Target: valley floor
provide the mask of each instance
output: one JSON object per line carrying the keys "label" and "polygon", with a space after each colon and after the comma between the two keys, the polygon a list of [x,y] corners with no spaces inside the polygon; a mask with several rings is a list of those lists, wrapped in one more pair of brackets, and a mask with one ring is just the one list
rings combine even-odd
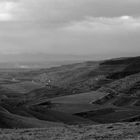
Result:
{"label": "valley floor", "polygon": [[101,125],[83,126],[69,126],[53,127],[38,129],[40,128],[32,129],[1,129],[0,132],[0,140],[140,140],[140,122],[136,122],[134,123],[125,123],[105,124]]}

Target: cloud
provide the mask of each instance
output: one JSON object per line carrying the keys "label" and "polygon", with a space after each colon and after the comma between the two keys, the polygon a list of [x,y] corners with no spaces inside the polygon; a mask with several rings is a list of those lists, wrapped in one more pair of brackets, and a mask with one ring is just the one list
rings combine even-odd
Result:
{"label": "cloud", "polygon": [[119,0],[115,1],[111,0],[1,0],[1,2],[6,3],[12,3],[16,5],[16,7],[15,8],[11,10],[11,14],[18,20],[27,21],[27,20],[44,21],[53,23],[53,24],[57,22],[66,22],[72,20],[80,20],[87,16],[96,17],[118,17],[124,15],[128,15],[133,16],[137,15],[138,16],[140,12],[140,1],[138,0]]}
{"label": "cloud", "polygon": [[140,29],[140,18],[138,17],[126,16],[123,16],[119,17],[110,17],[112,18],[106,17],[89,17],[83,20],[79,21],[73,21],[62,29],[66,31],[81,32],[102,32],[100,33],[107,32],[112,32],[116,31],[114,32],[129,31],[133,31],[139,29]]}
{"label": "cloud", "polygon": [[12,11],[14,10],[15,7],[16,9],[16,5],[15,1],[0,1],[0,21],[7,21],[15,19],[13,17]]}
{"label": "cloud", "polygon": [[7,21],[5,22],[0,22],[0,45],[1,43],[0,52],[36,52],[59,53],[86,54],[90,53],[99,54],[108,53],[109,55],[120,54],[127,51],[127,53],[135,52],[139,52],[140,36],[140,0],[115,0],[117,1],[109,0],[0,0],[0,4],[6,3],[10,6],[5,6],[5,8],[0,8],[0,21]]}

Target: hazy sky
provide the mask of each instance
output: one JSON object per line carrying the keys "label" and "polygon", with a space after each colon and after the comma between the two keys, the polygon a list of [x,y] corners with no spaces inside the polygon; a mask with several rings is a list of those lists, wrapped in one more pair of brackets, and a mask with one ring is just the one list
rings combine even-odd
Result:
{"label": "hazy sky", "polygon": [[139,55],[140,51],[140,0],[0,0],[0,52],[4,54],[14,53],[31,52],[35,53],[38,52],[60,54],[98,54],[102,58],[108,56],[112,57],[112,56],[135,55]]}

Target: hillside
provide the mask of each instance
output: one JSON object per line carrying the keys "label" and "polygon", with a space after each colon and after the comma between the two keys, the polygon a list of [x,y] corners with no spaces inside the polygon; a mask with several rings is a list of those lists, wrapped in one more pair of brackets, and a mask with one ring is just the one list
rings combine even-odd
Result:
{"label": "hillside", "polygon": [[132,75],[136,73],[140,72],[140,65],[139,67],[140,61],[140,57],[137,57],[133,58],[125,58],[109,60],[97,62],[88,62],[76,64],[61,66],[62,67],[51,68],[47,70],[42,70],[41,74],[34,79],[38,81],[47,85],[51,85],[60,87],[68,89],[73,93],[81,93],[88,92],[94,90],[96,90],[101,87],[105,84],[113,82],[119,79],[125,78],[127,76]]}
{"label": "hillside", "polygon": [[140,130],[140,123],[136,122],[134,123],[120,123],[104,125],[100,125],[82,126],[61,126],[44,128],[38,129],[40,128],[30,129],[20,129],[6,130],[0,130],[0,137],[1,139],[16,140],[46,140],[46,138],[49,140],[58,140],[56,139],[63,140],[126,140],[135,140],[139,139],[140,135],[139,128]]}
{"label": "hillside", "polygon": [[[4,70],[0,72],[1,77],[0,82],[1,82],[0,87],[0,114],[2,118],[0,123],[1,127],[11,128],[12,127],[22,128],[24,125],[29,127],[47,127],[48,123],[54,125],[58,123],[62,125],[67,124],[65,125],[88,124],[89,125],[105,123],[104,124],[110,123],[123,122],[140,121],[140,93],[139,95],[140,87],[140,57],[133,57],[131,58],[121,58],[102,61],[92,62],[92,61],[61,66],[57,67],[53,67],[48,69],[26,70]],[[18,119],[19,124],[15,123]]]}
{"label": "hillside", "polygon": [[25,117],[13,114],[2,108],[0,108],[0,127],[3,128],[42,128],[52,126],[59,126],[62,124],[53,123],[45,121],[42,121],[35,118]]}

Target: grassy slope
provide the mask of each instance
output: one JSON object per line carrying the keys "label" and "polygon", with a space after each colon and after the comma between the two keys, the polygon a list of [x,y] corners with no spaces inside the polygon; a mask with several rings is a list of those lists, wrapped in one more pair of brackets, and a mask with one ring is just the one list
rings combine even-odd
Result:
{"label": "grassy slope", "polygon": [[[33,91],[32,94],[37,92],[39,94],[42,92],[46,92],[45,91],[46,86],[43,91],[42,84],[44,85],[48,83],[49,80],[49,84],[55,87],[66,89],[70,92],[66,93],[66,94],[70,94],[83,93],[95,90],[99,88],[108,83],[114,82],[115,81],[119,79],[125,78],[126,76],[134,74],[140,72],[140,57],[135,57],[133,58],[128,58],[116,59],[99,62],[87,62],[76,64],[67,65],[48,69],[44,69],[35,71],[20,72],[14,73],[11,72],[8,76],[13,77],[17,79],[19,79],[20,83],[14,84],[4,84],[3,86],[11,91],[15,91],[24,92]],[[31,82],[33,80],[37,82],[35,83],[36,82]],[[5,78],[7,78],[6,75]],[[39,92],[40,89],[40,93]]]}
{"label": "grassy slope", "polygon": [[[107,95],[107,93],[92,91],[93,92],[85,93],[84,93],[72,95],[63,96],[49,99],[44,99],[36,101],[34,104],[38,105],[39,104],[43,104],[43,103],[45,104],[47,100],[51,101],[51,102],[53,106],[51,107],[52,109],[57,111],[66,113],[73,114],[86,111],[90,111],[94,109],[95,107],[96,109],[96,106],[91,104],[91,101],[95,101]],[[32,103],[33,105],[33,102]]]}
{"label": "grassy slope", "polygon": [[[89,92],[90,91],[96,90],[109,83],[111,83],[119,79],[125,78],[127,76],[135,74],[139,72],[140,72],[140,57],[136,57],[132,58],[129,58],[115,59],[99,62],[87,62],[76,64],[62,66],[54,68],[46,69],[42,70],[35,76],[34,80],[41,83],[46,84],[49,82],[50,85],[66,89],[72,94]],[[34,90],[33,92],[40,92],[35,90]],[[136,67],[135,68],[135,69],[132,68]],[[41,92],[42,88],[40,91]]]}
{"label": "grassy slope", "polygon": [[102,88],[99,89],[99,91],[105,91],[105,89],[109,88],[114,90],[118,92],[126,92],[130,90],[128,89],[131,89],[135,84],[136,83],[140,81],[140,73],[136,73],[138,74],[134,74],[121,79],[115,81],[107,85],[102,87]]}
{"label": "grassy slope", "polygon": [[26,81],[17,83],[9,84],[3,84],[1,87],[4,89],[6,89],[12,92],[25,93],[29,92],[33,90],[41,88],[43,85],[41,85],[41,84],[30,81]]}
{"label": "grassy slope", "polygon": [[67,126],[55,127],[51,127],[40,129],[39,128],[33,129],[7,130],[0,130],[0,137],[1,139],[16,140],[47,140],[58,140],[56,139],[63,140],[95,140],[93,139],[100,140],[122,140],[126,139],[137,140],[140,136],[140,123],[136,123],[122,123],[103,125],[84,126]]}
{"label": "grassy slope", "polygon": [[[33,80],[39,84],[46,84],[50,79],[51,89],[48,89],[48,87],[41,88],[34,85],[29,85],[28,82],[22,82],[22,84],[13,84],[14,90],[23,91],[31,88],[32,91],[26,94],[28,99],[29,96],[35,103],[38,99],[42,99],[38,101],[44,102],[44,100],[57,96],[67,95],[71,94],[77,94],[71,96],[59,97],[51,100],[59,106],[55,106],[55,111],[70,112],[70,114],[93,110],[98,106],[94,105],[89,105],[89,103],[105,97],[104,103],[98,105],[105,108],[107,103],[112,107],[114,102],[118,102],[115,104],[122,104],[115,99],[122,100],[123,95],[122,97],[122,93],[128,93],[132,90],[136,83],[140,81],[140,74],[137,72],[140,72],[140,57],[134,58],[126,58],[122,59],[110,60],[102,62],[88,62],[77,64],[63,66],[54,68],[39,70],[35,72],[30,71],[30,72],[21,73],[23,78],[25,74],[30,80],[35,79]],[[1,115],[2,117],[4,114],[3,121],[5,122],[9,122],[11,118],[14,127],[17,125],[14,118],[19,118],[22,116],[2,112]],[[119,93],[119,97],[108,97],[108,89],[114,90]],[[34,116],[40,119],[45,118],[45,119],[49,116],[43,116],[43,113],[39,114],[35,112]],[[30,122],[26,120],[31,118],[22,117],[20,121],[23,125],[25,121]],[[94,92],[88,93],[87,92],[94,90],[99,88],[102,93],[98,92]],[[35,126],[40,125],[35,120]],[[6,90],[3,87],[1,90],[2,91]],[[31,111],[28,116],[32,116]],[[18,72],[18,76],[20,79],[20,75]],[[126,112],[124,112],[118,112],[122,114]],[[85,94],[78,94],[76,93],[84,93]],[[10,102],[11,106],[14,104]],[[105,117],[102,115],[101,119]],[[12,86],[11,84],[6,86]],[[27,112],[23,112],[26,114]],[[116,114],[114,113],[112,116]],[[50,114],[53,113],[49,112]],[[134,68],[135,65],[135,70]],[[11,108],[12,111],[12,107]]]}
{"label": "grassy slope", "polygon": [[54,122],[62,122],[66,124],[72,124],[70,125],[75,124],[96,124],[96,123],[87,119],[84,119],[84,118],[72,115],[69,113],[67,113],[59,111],[52,110],[39,108],[37,110],[37,107],[34,107],[34,109],[27,111],[29,113],[35,117],[41,120],[49,121]]}
{"label": "grassy slope", "polygon": [[72,114],[74,114],[82,112],[86,112],[91,111],[95,109],[99,108],[99,106],[90,104],[77,104],[79,103],[75,104],[70,104],[66,103],[66,104],[61,103],[63,104],[59,103],[61,104],[57,104],[53,107],[53,111],[54,110],[61,112]]}
{"label": "grassy slope", "polygon": [[35,118],[25,117],[13,114],[2,108],[1,107],[0,114],[0,127],[11,128],[42,128],[52,126],[58,126],[59,124],[59,126],[62,124],[50,122],[39,120]]}
{"label": "grassy slope", "polygon": [[[35,78],[37,82],[38,81],[41,81],[43,83],[47,83],[48,80],[50,80],[52,85],[69,89],[70,91],[79,92],[76,90],[81,89],[80,92],[83,90],[83,92],[86,91],[88,91],[88,87],[85,88],[85,91],[82,87],[83,85],[83,88],[85,84],[86,87],[86,83],[87,81],[92,82],[92,81],[88,76],[89,73],[94,70],[98,67],[98,63],[92,62],[85,62],[87,63],[82,63],[78,64],[68,65],[59,67],[46,70],[42,71],[42,73]],[[82,86],[80,85],[82,84]]]}
{"label": "grassy slope", "polygon": [[61,103],[76,104],[88,104],[92,101],[94,100],[95,102],[98,98],[99,99],[107,95],[107,93],[92,91],[93,92],[78,94],[65,96],[53,98],[49,100],[53,103]]}
{"label": "grassy slope", "polygon": [[[140,72],[140,66],[139,68],[140,61],[139,57],[135,57],[137,58],[131,58],[115,59],[102,62],[87,62],[76,64],[67,65],[48,69],[44,69],[35,71],[19,72],[10,75],[11,77],[13,76],[18,79],[21,79],[20,83],[10,84],[3,84],[2,87],[10,91],[18,91],[22,93],[29,92],[29,97],[33,98],[41,94],[44,99],[45,94],[45,92],[47,97],[52,97],[72,94],[83,93],[95,90],[109,83],[111,83],[119,79],[125,78],[126,76],[134,74]],[[51,95],[47,92],[51,92],[49,91],[48,91],[47,87],[41,87],[48,83],[48,80],[51,86],[52,90]],[[63,92],[57,92],[56,94],[55,90],[60,90]],[[25,77],[26,81],[22,79]],[[133,69],[135,66],[135,70]],[[33,83],[30,81],[34,81]],[[54,92],[54,96],[53,94],[52,92]]]}

